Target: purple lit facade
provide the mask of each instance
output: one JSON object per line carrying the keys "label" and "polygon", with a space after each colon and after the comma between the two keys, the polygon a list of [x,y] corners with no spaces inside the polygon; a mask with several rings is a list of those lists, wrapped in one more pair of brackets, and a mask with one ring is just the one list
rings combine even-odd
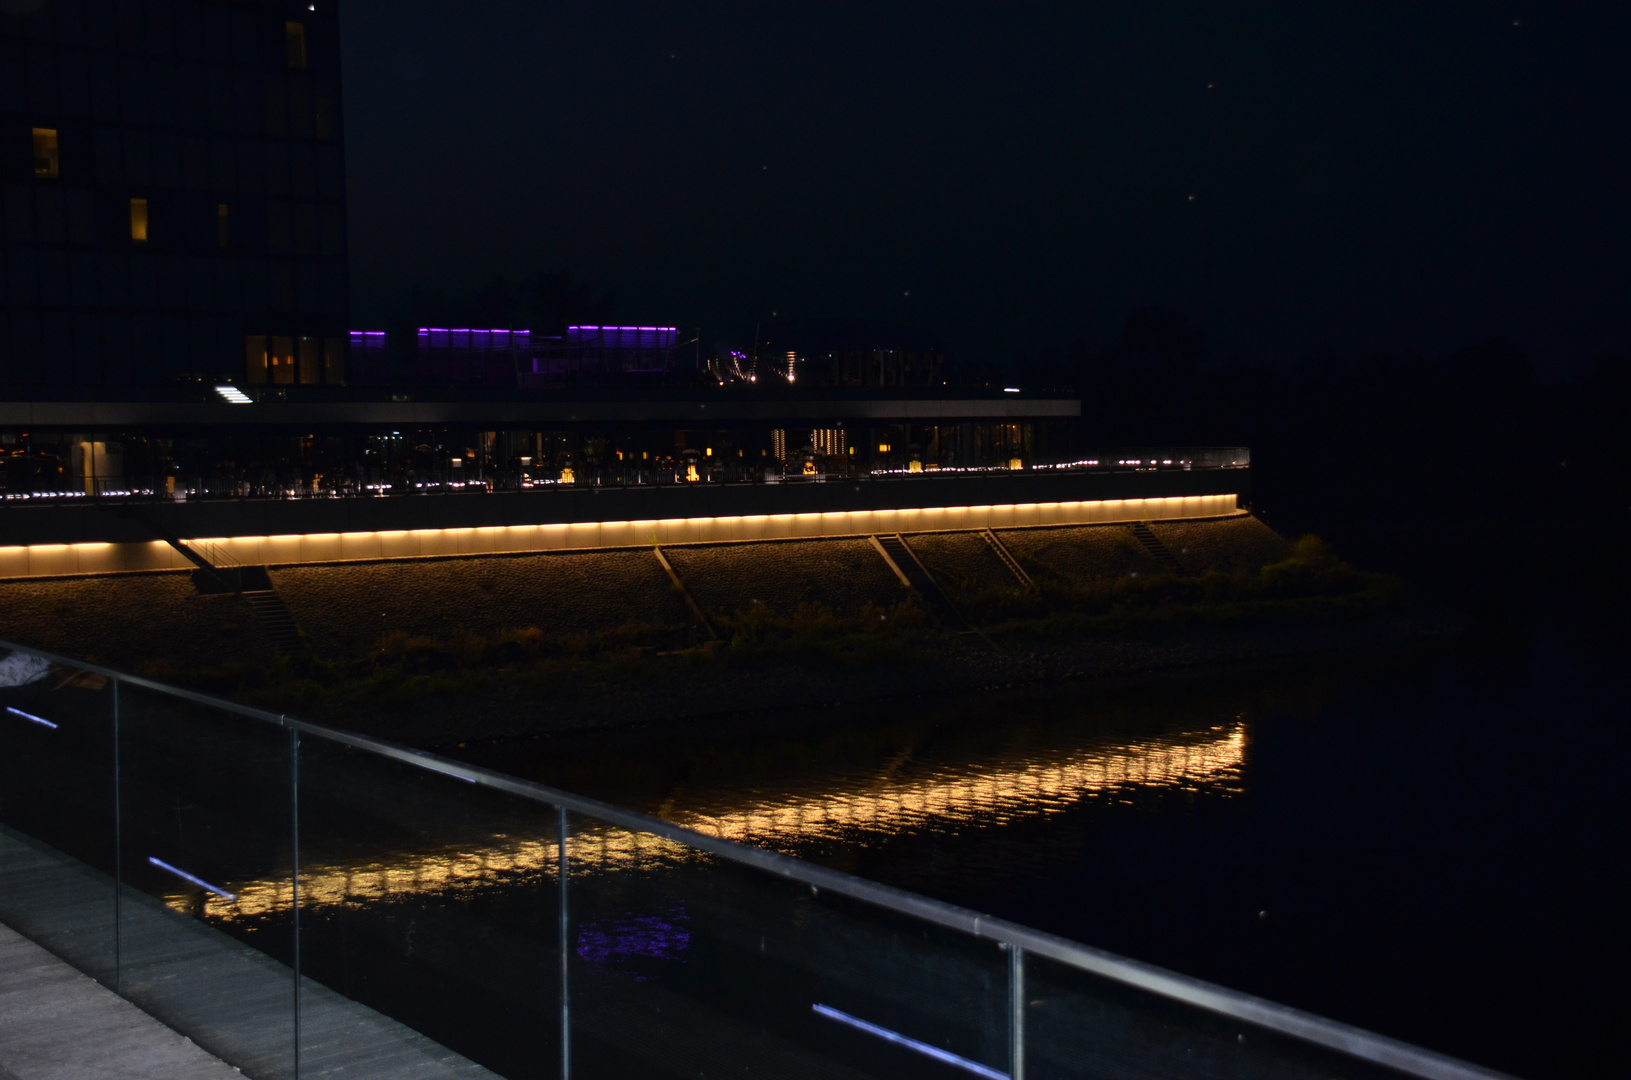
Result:
{"label": "purple lit facade", "polygon": [[678,331],[676,327],[642,326],[568,326],[565,340],[570,344],[588,348],[634,350],[672,350],[678,344]]}
{"label": "purple lit facade", "polygon": [[415,333],[415,348],[393,368],[387,356],[391,341],[386,331],[350,331],[351,381],[363,385],[405,381],[541,388],[566,383],[620,381],[628,377],[649,378],[690,371],[695,365],[677,365],[678,328],[671,326],[606,326],[572,325],[561,335],[546,335],[530,329],[451,327],[418,327]]}
{"label": "purple lit facade", "polygon": [[419,328],[417,332],[419,349],[496,349],[529,348],[533,333],[529,330],[454,328]]}

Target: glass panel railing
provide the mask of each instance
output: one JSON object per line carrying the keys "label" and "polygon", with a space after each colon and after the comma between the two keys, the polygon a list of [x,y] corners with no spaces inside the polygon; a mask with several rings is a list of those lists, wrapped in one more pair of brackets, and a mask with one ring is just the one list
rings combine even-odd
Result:
{"label": "glass panel railing", "polygon": [[453,1065],[475,1063],[514,1079],[560,1075],[558,814],[546,804],[302,732],[300,739],[301,932],[302,990],[302,1070],[334,1068],[359,1058],[389,1067],[389,1075],[439,1075]]}
{"label": "glass panel railing", "polygon": [[1059,1080],[1082,1077],[1250,1077],[1265,1080],[1398,1080],[1398,1072],[1268,1030],[1258,1025],[1155,994],[1041,957],[1024,957],[1024,1075],[1027,1080]]}
{"label": "glass panel railing", "polygon": [[584,1077],[806,1074],[879,1077],[1005,1076],[1008,1072],[1008,1004],[1005,955],[999,946],[712,855],[674,840],[570,813],[568,912],[573,1076]]}
{"label": "glass panel railing", "polygon": [[106,985],[116,985],[117,963],[115,868],[118,837],[115,809],[115,687],[110,679],[18,650],[0,658],[0,919]]}
{"label": "glass panel railing", "polygon": [[56,658],[16,649],[0,656],[0,918],[256,1079],[352,1075],[552,1077],[795,1075],[834,1077],[1270,1077],[1490,1079],[1494,1074],[1390,1040],[924,898],[534,784]]}
{"label": "glass panel railing", "polygon": [[120,991],[134,1003],[259,1080],[296,1076],[293,876],[292,731],[272,724],[249,721],[220,708],[121,681],[119,735],[121,840]]}

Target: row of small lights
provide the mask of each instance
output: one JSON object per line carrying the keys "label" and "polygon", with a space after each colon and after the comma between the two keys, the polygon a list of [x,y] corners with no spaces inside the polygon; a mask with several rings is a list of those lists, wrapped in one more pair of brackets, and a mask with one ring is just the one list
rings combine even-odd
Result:
{"label": "row of small lights", "polygon": [[[994,472],[1000,473],[1014,471],[1012,466],[1005,465],[965,467],[925,465],[921,471],[927,472],[979,473]],[[1100,459],[1084,459],[1072,462],[1048,464],[1037,464],[1030,467],[1035,470],[1043,470],[1050,469],[1059,470],[1101,466]],[[905,474],[912,471],[908,469],[876,469],[871,471],[870,475],[896,475]],[[1139,460],[1125,460],[1115,463],[1122,466],[1131,465],[1135,466],[1145,463]],[[1172,465],[1176,463],[1171,460],[1158,461],[1151,459],[1148,464]],[[1177,462],[1182,465],[1188,462]]]}
{"label": "row of small lights", "polygon": [[[965,467],[945,466],[925,466],[921,472],[954,473],[1004,473],[1014,471],[1010,465]],[[84,498],[88,495],[80,490],[54,493],[7,493],[5,499]],[[416,483],[415,489],[458,488],[486,486],[483,481],[450,481],[444,482]],[[1065,469],[1100,466],[1101,462],[1097,458],[1073,462],[1031,466],[1035,469]],[[561,486],[569,483],[563,480],[528,477],[526,487]],[[112,490],[97,493],[104,496],[152,495],[152,489]],[[913,470],[903,469],[874,469],[868,473],[873,476],[918,475]],[[392,488],[393,484],[363,484],[364,490],[384,493]],[[1145,463],[1137,458],[1116,462],[1123,466],[1137,466]],[[1157,461],[1152,458],[1147,464],[1173,465],[1173,460]],[[285,489],[286,494],[293,496],[301,489]]]}
{"label": "row of small lights", "polygon": [[[90,497],[85,491],[73,491],[18,493],[6,492],[3,497],[8,501],[12,500],[82,498]],[[110,490],[96,493],[101,496],[120,496],[151,495],[155,492],[151,489]]]}

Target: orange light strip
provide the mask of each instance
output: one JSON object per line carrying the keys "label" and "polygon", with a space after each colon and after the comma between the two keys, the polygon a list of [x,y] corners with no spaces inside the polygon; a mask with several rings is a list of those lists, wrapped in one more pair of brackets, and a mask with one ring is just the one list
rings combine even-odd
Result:
{"label": "orange light strip", "polygon": [[[309,564],[393,559],[535,553],[661,545],[726,543],[863,536],[875,533],[957,531],[1104,524],[1133,521],[1211,518],[1240,513],[1235,494],[1159,498],[725,516],[715,517],[350,532],[190,538],[182,542],[206,554],[216,548],[240,565]],[[83,543],[0,547],[0,579],[191,569],[193,564],[163,541],[133,543]]]}

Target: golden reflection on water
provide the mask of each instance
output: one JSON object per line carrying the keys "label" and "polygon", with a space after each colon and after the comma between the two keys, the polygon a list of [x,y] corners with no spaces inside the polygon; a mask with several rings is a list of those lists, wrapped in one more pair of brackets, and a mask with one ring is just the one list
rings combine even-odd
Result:
{"label": "golden reflection on water", "polygon": [[[972,824],[1001,826],[1021,819],[1062,812],[1088,799],[1129,802],[1140,791],[1213,794],[1229,798],[1242,790],[1247,727],[1239,721],[1206,729],[1121,742],[1103,742],[1063,753],[1028,757],[1021,753],[900,778],[887,768],[871,775],[835,777],[743,801],[740,791],[693,798],[705,806],[665,806],[663,818],[705,834],[792,853],[820,841],[864,842],[867,837]],[[425,894],[456,894],[528,880],[553,881],[558,858],[553,812],[542,806],[516,824],[531,836],[494,833],[435,851],[393,854],[389,860],[326,865],[321,861],[301,867],[300,884],[302,905],[334,905]],[[696,857],[686,846],[651,835],[581,820],[566,843],[571,874],[643,870]],[[220,920],[248,919],[288,910],[293,894],[288,879],[236,882],[234,900],[206,893],[202,914]],[[177,893],[166,900],[179,910],[197,911],[198,895]],[[451,834],[461,823],[449,821]]]}
{"label": "golden reflection on water", "polygon": [[976,772],[963,767],[905,780],[882,775],[863,790],[852,784],[812,792],[777,795],[758,805],[712,813],[696,811],[663,815],[709,835],[790,851],[818,840],[857,839],[859,834],[894,834],[905,830],[971,823],[1001,826],[1017,819],[1061,812],[1090,797],[1128,796],[1140,789],[1238,794],[1246,739],[1244,724],[1238,722],[1202,732],[1163,736],[1128,744],[1103,744],[1085,749],[1063,759],[1002,762]]}

